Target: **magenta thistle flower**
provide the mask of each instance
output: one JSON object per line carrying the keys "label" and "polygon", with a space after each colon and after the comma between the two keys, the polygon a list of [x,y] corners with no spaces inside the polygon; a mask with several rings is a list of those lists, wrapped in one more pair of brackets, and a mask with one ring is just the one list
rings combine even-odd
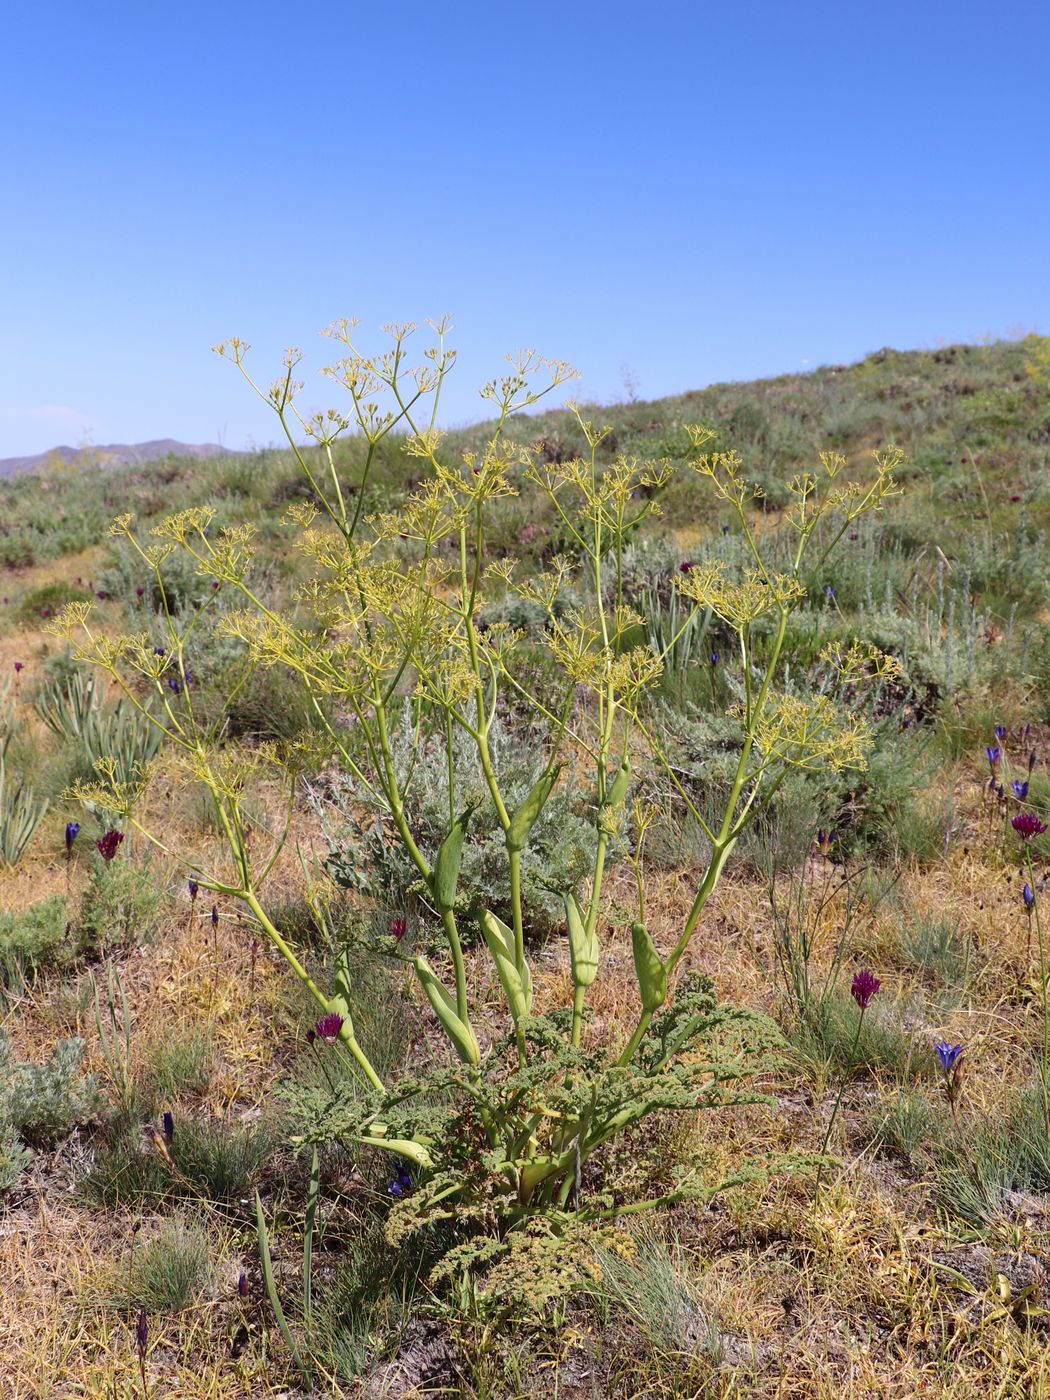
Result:
{"label": "magenta thistle flower", "polygon": [[1022,840],[1029,841],[1034,837],[1042,834],[1047,830],[1047,826],[1032,812],[1026,811],[1014,816],[1011,821],[1012,827]]}
{"label": "magenta thistle flower", "polygon": [[934,1048],[941,1066],[946,1074],[950,1074],[954,1069],[964,1053],[964,1047],[960,1044],[950,1047],[947,1043],[937,1042]]}
{"label": "magenta thistle flower", "polygon": [[329,1044],[335,1043],[338,1039],[344,1024],[344,1018],[337,1013],[329,1013],[317,1021],[314,1028],[317,1036]]}
{"label": "magenta thistle flower", "polygon": [[854,976],[851,987],[851,995],[862,1012],[866,1010],[879,990],[882,982],[868,970],[863,970]]}
{"label": "magenta thistle flower", "polygon": [[140,598],[144,597],[145,593],[145,588],[140,586],[136,588],[136,597]]}
{"label": "magenta thistle flower", "polygon": [[110,829],[96,843],[97,849],[107,863],[113,860],[120,845],[124,840],[124,834],[119,831]]}
{"label": "magenta thistle flower", "polygon": [[24,668],[24,663],[20,661],[16,661],[14,664],[14,669],[16,674],[20,673]]}
{"label": "magenta thistle flower", "polygon": [[399,943],[404,937],[407,930],[407,922],[405,918],[400,916],[392,919],[390,923],[390,933]]}
{"label": "magenta thistle flower", "polygon": [[695,566],[692,561],[682,561],[679,565],[679,571],[683,574],[687,574],[691,572]]}

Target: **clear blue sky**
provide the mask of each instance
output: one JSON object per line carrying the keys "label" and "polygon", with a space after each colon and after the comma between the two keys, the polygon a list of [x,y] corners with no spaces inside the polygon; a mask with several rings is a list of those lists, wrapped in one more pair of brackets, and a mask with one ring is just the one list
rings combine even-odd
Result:
{"label": "clear blue sky", "polygon": [[307,407],[338,400],[314,374],[332,348],[315,333],[338,316],[356,315],[370,334],[384,322],[453,313],[461,360],[447,388],[447,422],[481,416],[476,390],[509,350],[533,345],[582,369],[581,396],[604,401],[623,395],[622,366],[630,366],[642,397],[852,359],[884,345],[906,348],[1050,327],[1050,5],[919,0],[618,4],[370,4],[227,0],[82,4],[37,2],[8,6],[0,48],[4,199],[0,236],[0,458],[76,441],[222,440],[232,447],[275,439],[278,425],[209,347],[235,333],[253,342],[255,371],[268,382],[285,344],[308,352]]}

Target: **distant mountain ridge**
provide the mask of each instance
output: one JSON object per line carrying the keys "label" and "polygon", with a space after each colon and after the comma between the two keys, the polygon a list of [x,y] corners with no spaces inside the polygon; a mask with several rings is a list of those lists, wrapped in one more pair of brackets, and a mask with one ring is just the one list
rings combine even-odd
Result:
{"label": "distant mountain ridge", "polygon": [[70,447],[63,444],[45,452],[30,456],[0,459],[0,478],[32,473],[42,468],[53,466],[72,468],[116,468],[159,460],[171,456],[207,459],[219,456],[239,454],[217,444],[187,444],[171,439],[161,439],[137,444],[114,444],[103,446]]}

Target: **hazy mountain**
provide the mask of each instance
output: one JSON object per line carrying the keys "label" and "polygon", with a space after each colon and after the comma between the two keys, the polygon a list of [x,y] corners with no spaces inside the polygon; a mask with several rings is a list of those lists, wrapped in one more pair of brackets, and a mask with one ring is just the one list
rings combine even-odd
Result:
{"label": "hazy mountain", "polygon": [[153,461],[171,456],[205,459],[220,456],[237,454],[217,444],[187,444],[171,439],[161,439],[133,445],[121,444],[82,447],[58,446],[49,451],[31,456],[0,459],[0,478],[30,473],[47,467],[80,468],[115,468]]}

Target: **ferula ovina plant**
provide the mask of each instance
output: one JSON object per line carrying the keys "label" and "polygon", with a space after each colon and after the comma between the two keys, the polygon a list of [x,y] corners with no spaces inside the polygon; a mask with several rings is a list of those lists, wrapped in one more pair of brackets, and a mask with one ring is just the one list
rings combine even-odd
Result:
{"label": "ferula ovina plant", "polygon": [[[233,878],[187,866],[206,888],[240,902],[309,990],[358,1075],[356,1095],[319,1113],[317,1136],[348,1136],[410,1162],[412,1188],[391,1207],[404,1231],[438,1217],[498,1223],[499,1235],[542,1214],[554,1229],[717,1189],[690,1171],[654,1201],[620,1200],[585,1170],[604,1144],[654,1111],[696,1109],[762,1098],[743,1083],[763,1062],[775,1033],[761,1016],[716,1006],[708,982],[677,973],[741,832],[767,807],[788,771],[862,768],[871,739],[855,700],[862,683],[892,673],[893,663],[862,643],[827,650],[824,663],[843,688],[804,695],[781,685],[789,619],[804,598],[803,570],[818,566],[855,522],[894,493],[899,454],[877,455],[864,483],[847,482],[843,458],[829,454],[791,482],[775,568],[742,463],[734,453],[712,451],[709,431],[693,426],[684,461],[646,461],[602,451],[606,432],[571,406],[584,451],[554,462],[510,422],[575,375],[567,365],[525,351],[481,391],[494,414],[483,447],[455,456],[436,422],[441,388],[456,359],[442,321],[420,365],[409,366],[410,326],[390,327],[391,349],[375,357],[358,351],[352,322],[329,329],[341,357],[325,371],[346,395],[346,409],[302,420],[296,411],[298,352],[269,389],[258,388],[247,369],[248,346],[237,339],[217,348],[274,409],[312,492],[288,511],[310,571],[294,615],[274,608],[253,583],[254,531],[219,520],[210,506],[182,511],[139,540],[129,516],[114,524],[162,583],[166,558],[180,550],[241,604],[218,624],[243,642],[259,665],[287,667],[315,705],[325,743],[245,748],[196,722],[192,688],[173,693],[166,676],[185,673],[186,628],[169,613],[166,656],[144,638],[96,633],[87,604],[68,608],[59,627],[153,719],[210,795],[232,856]],[[347,959],[332,986],[318,986],[266,906],[265,882],[295,816],[292,798],[301,772],[333,758],[372,806],[378,805],[417,871],[427,925],[407,966],[448,1044],[447,1060],[405,1085],[384,1082],[356,1036]],[[748,562],[735,570],[695,550],[690,568],[674,572],[683,629],[696,614],[707,614],[733,648],[741,684],[735,769],[719,814],[700,809],[677,775],[652,697],[668,650],[654,652],[625,588],[624,551],[674,477],[687,473],[732,517]],[[568,764],[592,780],[593,831],[588,878],[563,894],[569,998],[564,1008],[534,1001],[529,932],[523,915],[522,858],[546,803]],[[657,942],[648,921],[643,840],[654,811],[634,799],[642,766],[652,768],[705,836],[710,851],[674,937]],[[637,983],[635,1021],[612,1043],[588,1028],[588,1001],[604,976],[611,914],[604,878],[614,853],[634,865],[637,903],[629,935]],[[461,792],[453,759],[457,736],[469,739],[504,843],[509,922],[461,897],[460,862],[478,795]],[[445,838],[428,850],[413,823],[412,771],[395,760],[394,726],[408,726],[416,754],[438,745],[448,756],[450,805]],[[556,526],[563,550],[526,569],[489,548],[492,517],[516,494]],[[542,737],[538,775],[525,801],[508,802],[491,740],[496,713],[509,701]],[[482,610],[512,596],[545,620],[529,641],[546,647],[559,686],[538,696],[523,665],[524,636],[507,622],[482,623]],[[417,484],[395,509],[369,511],[370,479],[382,443],[400,433]],[[244,803],[261,776],[287,785],[287,823],[265,850],[247,840]],[[492,962],[502,997],[500,1016],[472,1000],[464,949],[467,924]],[[165,836],[140,827],[133,793],[104,782],[81,792],[163,845]],[[351,489],[337,465],[336,442],[355,434],[362,458]],[[206,626],[207,601],[190,625]]]}

